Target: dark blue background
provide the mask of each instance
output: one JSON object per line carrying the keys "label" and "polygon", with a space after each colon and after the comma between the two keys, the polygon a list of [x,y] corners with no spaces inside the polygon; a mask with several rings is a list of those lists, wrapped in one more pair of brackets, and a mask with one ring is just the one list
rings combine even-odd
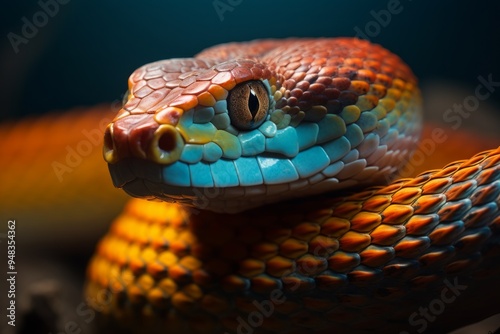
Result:
{"label": "dark blue background", "polygon": [[[21,35],[24,17],[31,21],[41,7],[36,0],[27,0],[22,3],[3,5],[1,16],[0,63],[1,118],[14,117],[83,105],[92,105],[119,99],[125,90],[128,76],[136,68],[147,62],[174,57],[188,57],[213,44],[270,37],[309,36],[354,36],[356,26],[363,30],[374,18],[370,12],[385,9],[390,1],[282,1],[244,0],[224,13],[221,21],[212,0],[198,1],[117,1],[71,0],[59,8],[59,12],[26,44],[20,44],[16,54],[7,36],[9,32]],[[422,82],[438,78],[467,84],[474,88],[477,84],[477,76],[490,74],[500,82],[499,23],[500,6],[498,1],[445,1],[401,0],[402,12],[391,17],[391,22],[371,39],[400,55],[413,69]],[[493,101],[500,100],[500,92],[494,92]],[[217,0],[226,3],[238,0]]]}

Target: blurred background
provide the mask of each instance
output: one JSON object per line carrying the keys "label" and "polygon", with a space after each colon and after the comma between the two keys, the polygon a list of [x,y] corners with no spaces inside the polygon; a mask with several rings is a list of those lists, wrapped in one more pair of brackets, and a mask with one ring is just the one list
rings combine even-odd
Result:
{"label": "blurred background", "polygon": [[[301,1],[230,0],[188,1],[161,1],[25,0],[5,3],[0,14],[0,118],[0,152],[9,152],[0,159],[0,238],[5,231],[6,220],[14,218],[18,221],[18,245],[20,273],[19,286],[23,287],[19,299],[20,321],[34,325],[17,327],[17,333],[55,333],[71,319],[80,320],[73,312],[82,299],[80,295],[86,263],[112,218],[121,210],[127,198],[121,191],[113,188],[100,152],[100,145],[93,145],[89,156],[60,178],[54,170],[52,162],[64,162],[68,152],[67,147],[74,148],[87,138],[81,130],[91,131],[100,127],[90,122],[96,117],[75,123],[72,116],[62,122],[55,115],[71,111],[74,116],[88,111],[111,118],[127,88],[127,77],[139,66],[156,60],[178,57],[189,57],[214,44],[263,38],[356,36],[378,43],[399,55],[413,70],[419,79],[423,94],[427,119],[450,131],[450,139],[455,135],[450,122],[443,122],[445,112],[474,94],[482,78],[493,80],[489,96],[460,124],[460,130],[470,131],[468,137],[459,137],[457,149],[465,152],[480,132],[492,148],[500,144],[500,48],[499,1],[419,1],[415,0]],[[29,143],[13,133],[20,128],[13,120],[46,114],[44,122],[55,127],[32,137]],[[448,160],[444,153],[431,159],[440,167]],[[54,129],[67,123],[66,137],[60,137]],[[46,309],[51,322],[39,312]],[[84,333],[91,333],[80,321]],[[495,328],[484,326],[484,333]]]}

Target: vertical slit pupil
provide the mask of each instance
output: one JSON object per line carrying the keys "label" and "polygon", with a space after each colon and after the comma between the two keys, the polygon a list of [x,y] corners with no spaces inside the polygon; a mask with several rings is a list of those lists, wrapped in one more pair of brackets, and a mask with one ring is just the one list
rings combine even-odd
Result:
{"label": "vertical slit pupil", "polygon": [[255,118],[255,116],[259,109],[259,100],[256,94],[252,88],[250,88],[250,91],[248,99],[248,108],[252,115],[252,118]]}

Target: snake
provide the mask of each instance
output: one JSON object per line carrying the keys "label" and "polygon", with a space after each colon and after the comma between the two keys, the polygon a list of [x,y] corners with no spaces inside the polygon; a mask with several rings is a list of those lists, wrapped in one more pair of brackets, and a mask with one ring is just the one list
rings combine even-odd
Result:
{"label": "snake", "polygon": [[[206,49],[194,57],[163,60],[144,65],[131,74],[122,107],[105,129],[103,154],[114,185],[134,197],[98,244],[87,268],[86,298],[105,333],[420,333],[427,329],[442,332],[499,312],[494,300],[498,293],[500,234],[500,146],[411,178],[398,178],[400,169],[410,163],[422,128],[422,98],[415,75],[399,57],[377,44],[354,38],[291,39],[226,43]],[[480,306],[474,305],[479,295],[485,300]]]}

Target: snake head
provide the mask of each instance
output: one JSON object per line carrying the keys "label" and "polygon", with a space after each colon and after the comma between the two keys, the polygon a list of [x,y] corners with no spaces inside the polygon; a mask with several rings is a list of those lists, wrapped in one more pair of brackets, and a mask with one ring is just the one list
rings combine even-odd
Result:
{"label": "snake head", "polygon": [[105,132],[104,153],[114,184],[133,196],[177,202],[215,211],[234,212],[292,197],[309,195],[389,178],[409,155],[415,145],[419,130],[420,97],[413,74],[401,60],[379,46],[353,39],[260,41],[241,44],[236,43],[223,45],[205,51],[194,58],[165,60],[146,65],[135,71],[129,78],[129,92],[122,108]]}

